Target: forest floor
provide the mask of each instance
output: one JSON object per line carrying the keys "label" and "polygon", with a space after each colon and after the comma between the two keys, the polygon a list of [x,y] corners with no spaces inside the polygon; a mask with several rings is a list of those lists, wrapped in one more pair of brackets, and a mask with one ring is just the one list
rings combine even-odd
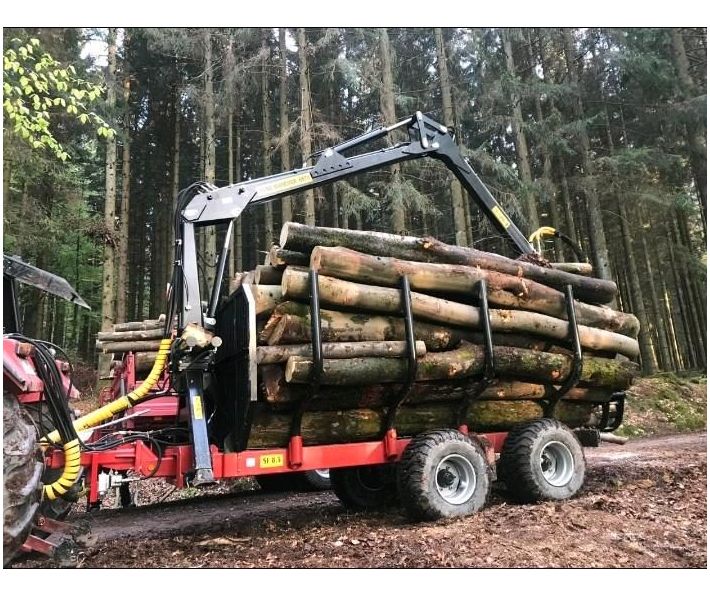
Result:
{"label": "forest floor", "polygon": [[[396,509],[375,513],[346,513],[333,493],[272,493],[235,487],[236,492],[187,498],[128,509],[106,509],[89,514],[72,514],[70,519],[88,519],[97,543],[82,554],[79,567],[91,567],[370,567],[707,567],[706,432],[631,440],[625,446],[604,444],[599,448],[586,450],[587,479],[578,496],[568,502],[521,505],[510,502],[502,488],[496,487],[486,508],[474,516],[441,522],[412,524]],[[28,557],[15,563],[15,567],[54,567],[53,561]],[[168,486],[156,479],[150,490],[154,495],[162,494]]]}

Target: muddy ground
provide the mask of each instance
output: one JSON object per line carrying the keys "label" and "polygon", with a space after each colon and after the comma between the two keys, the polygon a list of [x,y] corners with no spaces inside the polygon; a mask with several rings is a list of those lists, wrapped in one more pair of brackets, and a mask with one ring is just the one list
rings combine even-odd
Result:
{"label": "muddy ground", "polygon": [[[472,517],[441,522],[412,524],[396,508],[378,513],[347,513],[330,492],[269,494],[258,490],[239,490],[233,493],[193,497],[122,510],[107,509],[89,514],[73,513],[71,518],[90,520],[97,543],[82,554],[79,567],[579,567],[706,567],[707,508],[706,487],[706,432],[631,441],[624,446],[604,444],[600,449],[586,449],[588,471],[585,486],[576,498],[568,502],[520,506],[510,501],[501,486],[494,489],[488,507]],[[52,567],[56,564],[37,557],[16,562],[15,567]],[[157,484],[152,487],[154,496],[163,493],[166,487]]]}

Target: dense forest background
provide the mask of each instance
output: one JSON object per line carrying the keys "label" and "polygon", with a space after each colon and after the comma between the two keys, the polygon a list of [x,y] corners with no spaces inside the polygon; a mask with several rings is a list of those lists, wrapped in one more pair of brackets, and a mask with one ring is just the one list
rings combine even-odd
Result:
{"label": "dense forest background", "polygon": [[[526,236],[542,225],[552,225],[576,240],[599,274],[619,285],[618,307],[639,317],[641,355],[644,371],[702,369],[706,366],[706,109],[707,31],[699,28],[585,29],[263,28],[4,29],[4,51],[37,38],[36,54],[46,52],[80,78],[105,87],[93,109],[116,133],[109,136],[60,103],[48,107],[52,133],[67,155],[31,144],[4,117],[3,202],[4,251],[66,277],[92,307],[91,313],[32,290],[22,290],[25,333],[57,342],[88,363],[94,360],[95,333],[117,321],[142,319],[164,311],[165,290],[172,268],[172,209],[177,191],[199,179],[222,185],[300,166],[314,151],[421,110],[449,126],[471,163]],[[238,222],[229,274],[260,264],[284,221],[435,236],[444,241],[513,255],[440,163],[418,160],[250,210]],[[202,269],[208,276],[222,231],[202,235]],[[543,249],[549,260],[578,260],[566,245],[550,241]]]}

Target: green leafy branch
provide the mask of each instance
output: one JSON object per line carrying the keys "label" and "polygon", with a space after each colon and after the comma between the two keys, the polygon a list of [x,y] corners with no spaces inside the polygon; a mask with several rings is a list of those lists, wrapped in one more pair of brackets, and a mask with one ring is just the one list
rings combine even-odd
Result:
{"label": "green leafy branch", "polygon": [[18,39],[13,39],[10,46],[4,53],[3,107],[11,131],[35,150],[47,149],[64,162],[70,157],[52,132],[51,124],[62,112],[74,117],[82,124],[90,124],[99,136],[109,139],[114,138],[115,132],[106,121],[89,107],[101,99],[104,87],[78,77],[73,65],[64,66],[49,54],[40,50],[39,40],[33,39],[25,43]]}

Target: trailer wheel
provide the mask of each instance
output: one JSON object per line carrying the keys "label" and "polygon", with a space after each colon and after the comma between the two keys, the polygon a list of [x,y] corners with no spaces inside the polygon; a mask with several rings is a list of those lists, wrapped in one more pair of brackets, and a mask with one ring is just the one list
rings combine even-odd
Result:
{"label": "trailer wheel", "polygon": [[386,464],[382,465],[375,465],[330,469],[330,480],[333,491],[346,508],[358,511],[379,509],[394,504],[397,498],[395,469],[392,465]]}
{"label": "trailer wheel", "polygon": [[323,491],[331,489],[330,469],[315,469],[303,473],[302,478],[305,490],[318,491]]}
{"label": "trailer wheel", "polygon": [[506,439],[498,465],[498,475],[512,495],[518,501],[528,503],[544,500],[563,500],[573,497],[583,484],[586,468],[584,455],[580,442],[571,430],[557,420],[546,418],[523,424],[513,429]]}
{"label": "trailer wheel", "polygon": [[42,494],[42,479],[43,465],[36,427],[15,396],[3,391],[3,564],[7,565],[17,554],[30,533],[33,520],[37,512]]}
{"label": "trailer wheel", "polygon": [[491,471],[482,448],[469,437],[454,429],[445,429],[421,434],[413,438],[405,450],[399,463],[397,477],[400,498],[409,516],[416,520],[434,520],[446,517],[464,516],[480,510],[486,503],[491,488]]}

